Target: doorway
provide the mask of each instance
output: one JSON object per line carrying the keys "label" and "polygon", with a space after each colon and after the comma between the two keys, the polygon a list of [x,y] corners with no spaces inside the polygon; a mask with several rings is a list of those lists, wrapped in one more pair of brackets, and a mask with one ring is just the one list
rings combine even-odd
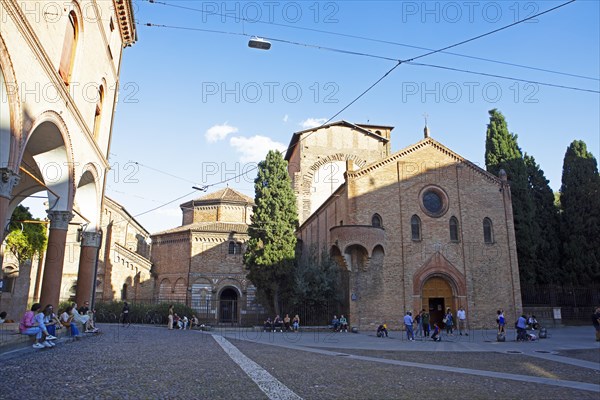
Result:
{"label": "doorway", "polygon": [[221,293],[219,300],[219,323],[236,323],[238,315],[237,309],[237,305],[238,295],[236,290],[232,288],[225,288]]}
{"label": "doorway", "polygon": [[428,308],[430,316],[430,323],[431,327],[436,322],[441,329],[443,326],[442,322],[444,317],[445,303],[444,298],[429,298]]}
{"label": "doorway", "polygon": [[423,307],[428,309],[430,316],[430,323],[432,327],[436,322],[441,329],[444,326],[443,321],[444,315],[447,308],[455,309],[455,296],[450,282],[442,276],[433,276],[426,280],[422,288],[421,299]]}

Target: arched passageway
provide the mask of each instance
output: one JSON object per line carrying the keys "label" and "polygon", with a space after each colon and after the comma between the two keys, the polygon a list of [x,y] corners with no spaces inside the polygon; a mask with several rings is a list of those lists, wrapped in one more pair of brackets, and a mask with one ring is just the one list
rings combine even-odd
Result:
{"label": "arched passageway", "polygon": [[233,323],[238,322],[238,296],[237,291],[233,288],[224,288],[219,297],[219,323]]}

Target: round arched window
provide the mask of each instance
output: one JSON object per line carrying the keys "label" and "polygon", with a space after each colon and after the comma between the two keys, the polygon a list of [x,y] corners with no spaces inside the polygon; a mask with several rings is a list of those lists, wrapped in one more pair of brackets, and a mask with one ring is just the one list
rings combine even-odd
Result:
{"label": "round arched window", "polygon": [[440,188],[436,186],[429,186],[424,188],[421,192],[420,197],[420,202],[422,210],[428,215],[432,217],[440,217],[445,214],[448,208],[448,198],[445,192]]}

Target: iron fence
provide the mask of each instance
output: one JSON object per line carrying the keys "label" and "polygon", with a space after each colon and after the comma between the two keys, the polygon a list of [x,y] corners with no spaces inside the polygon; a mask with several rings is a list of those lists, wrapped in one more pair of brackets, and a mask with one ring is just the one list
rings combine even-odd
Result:
{"label": "iron fence", "polygon": [[528,306],[578,307],[591,307],[600,305],[600,285],[587,286],[583,287],[579,287],[568,285],[522,285],[521,289],[523,305]]}
{"label": "iron fence", "polygon": [[[191,307],[171,301],[160,302],[152,299],[127,300],[130,308],[129,319],[131,323],[152,324],[166,324],[168,319],[168,305],[175,304],[175,310],[181,317],[186,316],[189,320],[193,315],[198,319],[200,324],[215,326],[262,326],[268,317],[272,319],[276,316],[260,304],[255,302],[246,302],[235,300],[206,300]],[[322,304],[302,303],[282,303],[278,304],[281,320],[287,314],[292,320],[295,315],[299,316],[301,325],[308,326],[321,326],[328,325],[334,315],[347,314],[346,307],[337,302],[327,302]],[[96,317],[99,322],[115,323],[121,321],[122,302],[111,302],[107,303],[97,302],[97,308]]]}
{"label": "iron fence", "polygon": [[537,309],[539,314],[541,309],[546,308],[545,312],[549,314],[548,319],[552,318],[551,313],[553,308],[560,308],[561,316],[562,321],[588,321],[592,312],[595,307],[600,306],[600,285],[579,286],[565,285],[522,285],[521,290],[523,307],[531,309]]}

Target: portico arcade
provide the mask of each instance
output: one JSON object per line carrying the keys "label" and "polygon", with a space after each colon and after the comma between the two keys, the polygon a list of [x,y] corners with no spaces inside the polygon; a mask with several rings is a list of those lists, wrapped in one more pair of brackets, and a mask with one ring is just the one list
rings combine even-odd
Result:
{"label": "portico arcade", "polygon": [[[82,302],[91,298],[95,262],[100,241],[100,215],[114,107],[116,103],[119,67],[123,48],[134,43],[136,36],[130,0],[116,0],[99,2],[88,0],[74,0],[64,3],[59,15],[53,15],[51,20],[28,12],[29,1],[4,0],[0,5],[0,95],[0,241],[5,239],[13,210],[28,197],[41,195],[47,198],[49,233],[40,291],[33,298],[44,304],[59,304],[66,246],[78,246],[81,253],[77,286],[77,300]],[[66,242],[69,229],[81,231],[77,244]],[[50,1],[36,1],[42,8]],[[85,19],[81,12],[82,6],[88,11]]]}

